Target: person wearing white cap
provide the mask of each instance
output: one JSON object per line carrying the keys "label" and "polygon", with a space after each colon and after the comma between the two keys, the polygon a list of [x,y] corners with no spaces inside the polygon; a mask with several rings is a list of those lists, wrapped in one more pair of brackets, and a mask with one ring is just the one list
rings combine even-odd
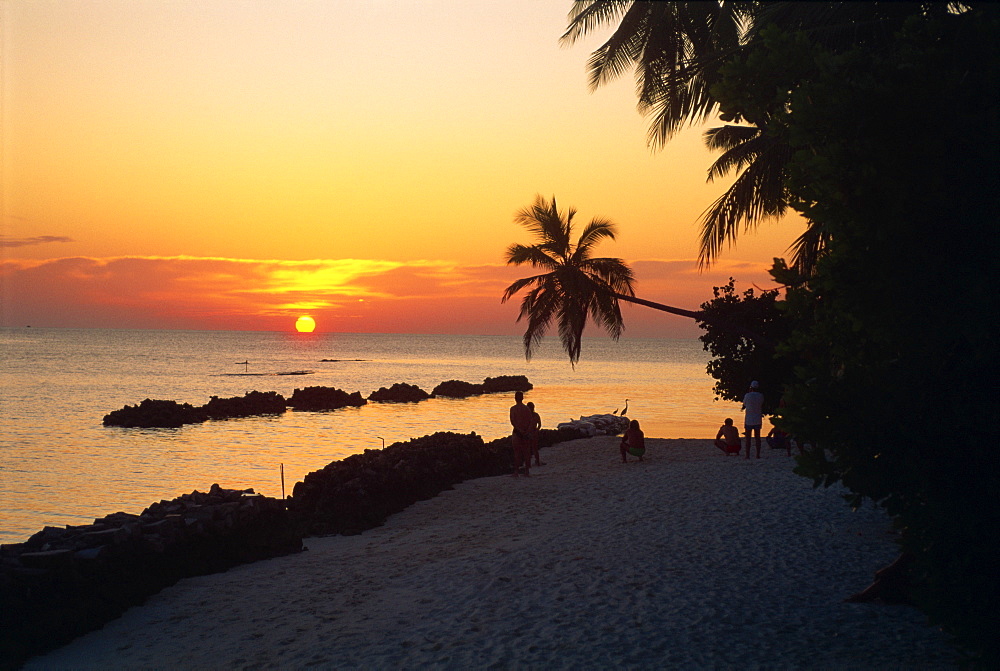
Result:
{"label": "person wearing white cap", "polygon": [[750,459],[751,433],[753,433],[755,439],[756,455],[759,460],[761,449],[761,438],[760,433],[763,422],[763,408],[764,396],[759,390],[759,382],[755,380],[751,382],[749,392],[744,396],[742,409],[746,412],[744,424],[746,445],[746,459]]}

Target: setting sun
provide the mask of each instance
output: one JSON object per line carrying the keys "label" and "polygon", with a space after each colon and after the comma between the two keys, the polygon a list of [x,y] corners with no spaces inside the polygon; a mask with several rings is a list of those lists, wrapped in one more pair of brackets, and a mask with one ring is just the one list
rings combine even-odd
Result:
{"label": "setting sun", "polygon": [[295,327],[298,332],[313,332],[316,326],[315,320],[309,316],[300,316],[295,323]]}

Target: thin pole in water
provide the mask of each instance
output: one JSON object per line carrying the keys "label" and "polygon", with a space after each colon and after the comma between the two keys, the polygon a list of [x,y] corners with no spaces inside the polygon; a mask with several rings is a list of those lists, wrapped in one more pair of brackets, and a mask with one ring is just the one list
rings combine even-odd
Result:
{"label": "thin pole in water", "polygon": [[280,463],[281,482],[282,494],[282,499],[285,500],[285,485],[284,476],[283,463]]}

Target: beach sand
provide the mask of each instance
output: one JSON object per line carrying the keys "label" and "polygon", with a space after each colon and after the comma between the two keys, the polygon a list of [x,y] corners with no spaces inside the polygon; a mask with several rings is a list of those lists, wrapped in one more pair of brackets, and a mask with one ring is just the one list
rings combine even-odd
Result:
{"label": "beach sand", "polygon": [[908,607],[845,603],[842,599],[870,584],[874,572],[898,555],[884,513],[870,507],[852,513],[837,489],[813,489],[810,481],[792,474],[793,458],[765,446],[760,460],[726,457],[706,440],[648,440],[645,462],[621,464],[615,437],[599,437],[560,444],[542,451],[545,466],[532,469],[531,478],[491,477],[467,482],[391,517],[385,525],[358,536],[305,539],[309,551],[179,582],[103,628],[26,664],[28,669],[89,668],[339,668],[404,669],[429,668],[822,668],[893,669],[954,668],[956,658],[940,632],[926,626],[923,615]]}

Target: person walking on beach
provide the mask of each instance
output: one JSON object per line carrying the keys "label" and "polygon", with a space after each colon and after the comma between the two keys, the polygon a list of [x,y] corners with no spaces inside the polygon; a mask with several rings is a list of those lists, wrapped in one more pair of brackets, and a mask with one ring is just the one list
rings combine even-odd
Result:
{"label": "person walking on beach", "polygon": [[512,439],[514,458],[514,468],[513,477],[518,477],[523,462],[523,475],[529,476],[531,441],[532,428],[534,424],[534,417],[532,411],[523,403],[523,392],[517,391],[515,395],[515,404],[510,409],[510,422],[513,428]]}
{"label": "person walking on beach", "polygon": [[764,396],[759,390],[759,382],[755,380],[750,383],[750,389],[744,397],[742,409],[746,412],[744,423],[746,443],[746,459],[750,459],[751,433],[753,433],[755,439],[756,453],[757,458],[760,459],[761,443],[760,433],[763,421],[763,408]]}
{"label": "person walking on beach", "polygon": [[738,456],[741,450],[741,439],[739,431],[735,426],[732,418],[726,418],[723,425],[720,428],[715,439],[714,444],[727,455],[734,455]]}
{"label": "person walking on beach", "polygon": [[540,431],[542,426],[540,415],[536,412],[534,403],[529,401],[525,404],[532,411],[533,425],[531,432],[531,443],[529,461],[532,456],[535,462],[535,466],[541,466],[546,464],[540,461],[539,448]]}
{"label": "person walking on beach", "polygon": [[638,457],[639,462],[643,460],[643,456],[645,452],[644,434],[641,429],[638,421],[634,419],[630,421],[629,426],[624,435],[620,444],[620,451],[623,464],[627,462],[627,454],[631,454]]}

